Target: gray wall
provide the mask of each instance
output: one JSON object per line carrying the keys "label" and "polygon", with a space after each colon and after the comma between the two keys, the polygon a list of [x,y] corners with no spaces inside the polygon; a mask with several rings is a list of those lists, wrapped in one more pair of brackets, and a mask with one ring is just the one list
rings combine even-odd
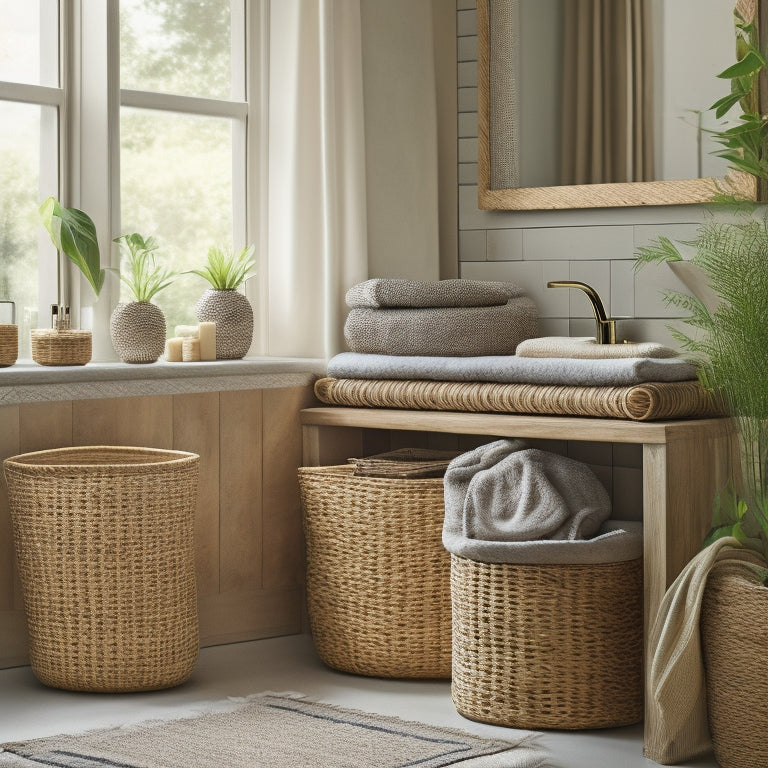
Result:
{"label": "gray wall", "polygon": [[457,0],[458,107],[458,191],[459,269],[462,278],[513,281],[524,287],[539,306],[542,335],[593,335],[592,310],[580,291],[546,288],[546,281],[558,279],[578,279],[597,288],[610,314],[633,318],[619,324],[619,332],[631,340],[655,340],[675,344],[666,326],[675,314],[665,306],[660,293],[663,288],[685,289],[664,265],[634,272],[635,250],[659,235],[690,240],[704,212],[700,206],[679,206],[520,212],[478,211],[477,203],[477,22],[475,0]]}

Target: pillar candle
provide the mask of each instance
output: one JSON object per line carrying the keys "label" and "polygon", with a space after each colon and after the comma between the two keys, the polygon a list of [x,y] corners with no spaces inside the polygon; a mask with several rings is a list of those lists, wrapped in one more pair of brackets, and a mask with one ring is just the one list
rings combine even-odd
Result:
{"label": "pillar candle", "polygon": [[174,337],[188,338],[189,337],[194,338],[198,337],[198,325],[176,325]]}
{"label": "pillar candle", "polygon": [[209,361],[216,360],[216,324],[212,322],[201,322],[199,326],[200,359],[204,361]]}
{"label": "pillar candle", "polygon": [[189,362],[200,361],[200,343],[199,339],[190,337],[183,338],[182,347],[182,357],[184,362]]}
{"label": "pillar candle", "polygon": [[182,345],[183,339],[175,337],[167,340],[165,348],[165,359],[169,362],[182,362],[183,358],[183,354]]}

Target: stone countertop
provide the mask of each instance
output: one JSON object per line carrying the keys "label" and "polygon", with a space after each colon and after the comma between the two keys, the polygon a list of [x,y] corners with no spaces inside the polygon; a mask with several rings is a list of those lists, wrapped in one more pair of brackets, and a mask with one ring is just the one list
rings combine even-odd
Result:
{"label": "stone countertop", "polygon": [[0,406],[34,402],[202,392],[304,386],[309,385],[325,373],[325,360],[309,358],[253,357],[240,360],[178,363],[168,363],[162,360],[149,364],[102,363],[92,362],[82,366],[41,366],[31,362],[20,362],[6,368],[0,368]]}

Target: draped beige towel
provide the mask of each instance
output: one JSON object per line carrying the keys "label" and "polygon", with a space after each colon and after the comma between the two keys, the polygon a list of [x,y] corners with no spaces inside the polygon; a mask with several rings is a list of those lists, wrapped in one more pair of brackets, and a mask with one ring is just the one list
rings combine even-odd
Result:
{"label": "draped beige towel", "polygon": [[699,628],[701,604],[708,575],[716,563],[728,560],[760,563],[758,556],[741,546],[736,538],[724,537],[705,548],[691,560],[666,592],[651,630],[649,645],[652,654],[649,673],[649,702],[645,756],[661,764],[671,765],[695,758],[712,748],[708,725],[703,662]]}
{"label": "draped beige towel", "polygon": [[650,9],[648,0],[569,0],[563,4],[563,54],[562,184],[577,184],[646,181],[654,179],[653,154],[653,124],[652,59]]}

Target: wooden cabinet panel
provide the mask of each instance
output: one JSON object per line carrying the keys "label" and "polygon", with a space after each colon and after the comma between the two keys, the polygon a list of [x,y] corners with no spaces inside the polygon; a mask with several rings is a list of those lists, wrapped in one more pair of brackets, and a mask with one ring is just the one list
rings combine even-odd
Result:
{"label": "wooden cabinet panel", "polygon": [[149,447],[171,449],[173,444],[172,396],[168,395],[73,401],[73,445],[115,445]]}
{"label": "wooden cabinet panel", "polygon": [[219,448],[220,437],[219,424],[219,393],[197,393],[173,396],[173,449],[197,453],[200,457],[200,481],[195,526],[196,569],[198,594],[202,596],[216,594],[219,589],[219,465],[220,461]]}
{"label": "wooden cabinet panel", "polygon": [[24,453],[62,447],[68,447],[72,445],[73,430],[73,406],[71,401],[56,402],[23,403],[19,407],[20,435],[20,451]]}
{"label": "wooden cabinet panel", "polygon": [[314,397],[306,388],[282,388],[263,391],[263,503],[262,511],[263,533],[263,587],[288,587],[301,585],[303,581],[303,544],[301,514],[297,477],[297,470],[302,461],[302,444],[299,410],[314,404]]}
{"label": "wooden cabinet panel", "polygon": [[258,589],[262,584],[262,554],[261,547],[262,529],[262,391],[244,391],[224,392],[220,393],[220,428],[222,437],[220,445],[220,592]]}
{"label": "wooden cabinet panel", "polygon": [[[6,481],[3,474],[0,484],[0,611],[10,610],[14,608],[14,556],[12,530],[8,502]],[[0,407],[0,460],[20,453],[19,410],[17,406]]]}

